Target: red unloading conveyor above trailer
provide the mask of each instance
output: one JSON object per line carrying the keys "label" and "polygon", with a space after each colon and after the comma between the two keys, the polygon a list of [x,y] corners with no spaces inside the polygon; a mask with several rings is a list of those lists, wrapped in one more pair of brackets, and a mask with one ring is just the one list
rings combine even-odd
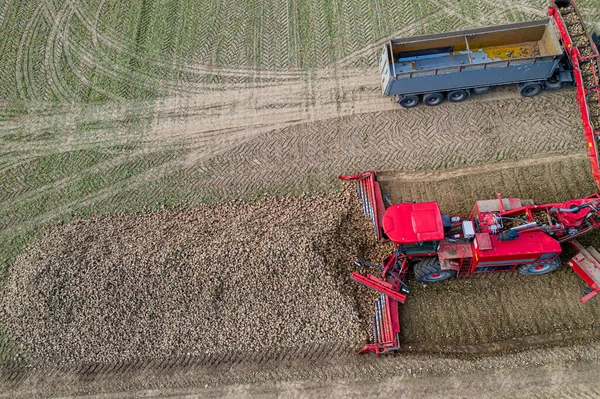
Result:
{"label": "red unloading conveyor above trailer", "polygon": [[564,46],[565,51],[573,66],[574,79],[577,87],[577,100],[579,104],[584,132],[587,142],[587,152],[591,165],[593,178],[600,189],[600,168],[598,146],[598,142],[600,134],[600,97],[598,93],[600,89],[600,80],[598,59],[599,55],[597,47],[588,34],[582,18],[573,0],[554,0],[549,9],[548,15],[554,20]]}

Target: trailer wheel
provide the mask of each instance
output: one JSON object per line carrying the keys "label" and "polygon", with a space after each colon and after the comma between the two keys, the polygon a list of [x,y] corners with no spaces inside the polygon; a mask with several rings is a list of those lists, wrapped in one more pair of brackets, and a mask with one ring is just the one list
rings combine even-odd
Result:
{"label": "trailer wheel", "polygon": [[555,77],[549,79],[544,82],[544,88],[547,90],[551,90],[551,91],[560,89],[562,86],[562,82],[558,79]]}
{"label": "trailer wheel", "polygon": [[537,95],[542,91],[542,87],[541,84],[537,83],[525,83],[523,84],[519,84],[518,86],[518,90],[522,97],[533,97]]}
{"label": "trailer wheel", "polygon": [[448,100],[452,102],[461,102],[465,100],[469,97],[469,92],[465,90],[456,90],[449,92],[447,96]]}
{"label": "trailer wheel", "polygon": [[434,282],[443,281],[451,278],[456,276],[456,271],[450,270],[442,270],[440,263],[438,258],[426,258],[416,263],[413,268],[415,276],[418,281],[427,282]]}
{"label": "trailer wheel", "polygon": [[423,101],[426,105],[431,106],[436,106],[440,104],[444,101],[444,97],[443,94],[439,93],[430,93],[423,96]]}
{"label": "trailer wheel", "polygon": [[556,258],[556,259],[550,262],[539,263],[535,263],[527,265],[522,265],[517,267],[518,272],[524,275],[531,276],[547,274],[556,270],[561,266],[560,258]]}
{"label": "trailer wheel", "polygon": [[485,86],[481,87],[476,87],[472,89],[472,92],[475,94],[484,94],[488,93],[491,89],[491,87],[489,86]]}
{"label": "trailer wheel", "polygon": [[405,108],[412,108],[418,105],[419,101],[419,97],[416,95],[410,95],[406,96],[402,96],[398,101],[398,104]]}

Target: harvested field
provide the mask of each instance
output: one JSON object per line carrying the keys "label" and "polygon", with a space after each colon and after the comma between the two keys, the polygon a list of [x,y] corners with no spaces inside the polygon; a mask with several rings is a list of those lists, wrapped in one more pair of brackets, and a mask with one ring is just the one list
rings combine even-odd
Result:
{"label": "harvested field", "polygon": [[415,173],[402,173],[382,171],[377,174],[383,190],[393,202],[428,201],[438,201],[442,212],[452,214],[469,214],[476,200],[495,198],[498,192],[505,197],[513,197],[533,200],[537,203],[546,203],[561,202],[575,198],[584,198],[598,190],[591,175],[589,161],[584,153],[575,153],[566,155],[546,156],[514,161],[500,162],[452,170]]}
{"label": "harvested field", "polygon": [[[515,272],[474,276],[446,283],[425,285],[416,281],[409,285],[412,293],[400,310],[402,330],[402,342],[415,349],[451,353],[471,352],[494,351],[503,353],[520,350],[530,345],[549,344],[563,344],[567,342],[600,338],[600,303],[596,301],[583,305],[578,301],[584,294],[585,283],[564,264],[560,270],[543,277],[526,277]],[[573,255],[572,251],[567,251],[564,261]],[[595,243],[599,238],[596,233]]]}
{"label": "harvested field", "polygon": [[158,211],[151,213],[78,221],[49,230],[43,240],[29,248],[19,257],[5,286],[0,315],[8,336],[20,344],[33,363],[113,362],[226,353],[247,353],[321,345],[335,346],[343,343],[349,348],[366,339],[366,326],[361,323],[356,286],[348,286],[348,273],[354,259],[372,256],[377,247],[369,224],[356,210],[353,198],[347,194],[326,197],[304,197],[296,199],[266,199],[253,204],[233,203],[181,212]]}
{"label": "harvested field", "polygon": [[[430,384],[412,392],[433,392],[432,381],[458,385],[488,379],[490,368],[519,386],[510,397],[528,396],[520,387],[561,376],[567,381],[534,395],[597,393],[568,370],[585,369],[579,362],[600,365],[599,346],[589,342],[570,348],[526,349],[533,345],[565,345],[597,335],[595,311],[571,304],[581,288],[565,270],[530,285],[518,277],[502,275],[497,283],[484,279],[426,288],[415,285],[405,308],[403,338],[412,347],[398,356],[355,358],[348,353],[367,336],[371,294],[347,279],[355,257],[378,260],[383,249],[372,242],[370,226],[349,209],[335,175],[362,169],[393,171],[392,199],[439,200],[446,212],[470,210],[473,199],[501,193],[543,200],[588,194],[592,191],[574,94],[567,89],[524,101],[510,87],[461,103],[406,111],[381,96],[376,62],[383,42],[390,38],[544,18],[547,0],[382,1],[270,0],[261,1],[129,0],[7,0],[0,3],[0,28],[7,39],[0,42],[0,290],[0,352],[10,355],[0,359],[0,395],[19,391],[23,396],[104,393],[108,396],[178,395],[186,392],[161,390],[200,387],[203,398],[228,392],[228,383],[243,397],[245,383],[269,382],[277,387],[257,392],[277,392],[280,381],[320,384],[352,379],[354,386],[336,393],[364,392],[363,381],[419,374]],[[444,356],[458,353],[478,356],[517,349],[524,353],[464,362]],[[586,22],[600,20],[597,0],[579,0],[578,4]],[[551,363],[555,374],[533,368],[531,381],[520,383],[515,369]],[[553,298],[538,313],[523,305],[541,296]],[[480,300],[493,311],[493,321],[474,306]],[[470,384],[471,390],[457,392],[481,393],[482,388]],[[226,202],[238,199],[256,203]]]}
{"label": "harvested field", "polygon": [[[0,165],[6,188],[0,191],[0,263],[5,272],[20,251],[52,223],[103,214],[157,209],[164,205],[193,206],[226,198],[255,197],[271,192],[284,195],[335,190],[334,175],[356,169],[442,169],[504,159],[516,159],[542,153],[572,151],[581,148],[575,102],[560,92],[524,102],[512,91],[482,97],[456,107],[404,112],[380,95],[376,64],[381,45],[387,38],[543,18],[546,4],[537,0],[523,0],[498,7],[497,2],[474,0],[455,2],[415,1],[386,4],[362,0],[339,3],[316,0],[295,1],[295,8],[280,0],[267,0],[258,6],[232,1],[216,1],[200,5],[192,0],[115,2],[110,0],[62,1],[8,0],[0,8],[0,28],[7,33],[0,55]],[[599,14],[592,0],[582,0],[580,6],[586,18],[594,20]],[[531,141],[520,136],[524,125],[532,129]]]}
{"label": "harvested field", "polygon": [[[497,161],[584,150],[573,93],[560,91],[526,101],[509,92],[490,94],[485,101],[443,105],[434,109],[397,110],[379,111],[395,107],[390,101],[379,98],[375,84],[372,91],[356,92],[356,99],[348,102],[353,107],[369,106],[355,115],[337,116],[333,94],[329,93],[315,105],[315,112],[306,112],[304,103],[287,110],[259,110],[263,105],[272,103],[266,91],[258,105],[251,101],[252,92],[246,93],[252,106],[232,115],[224,110],[208,111],[204,103],[195,108],[179,108],[174,104],[158,115],[150,134],[138,125],[151,124],[151,111],[140,121],[127,121],[129,111],[108,107],[98,114],[92,109],[65,110],[63,117],[39,114],[13,122],[13,136],[5,136],[3,150],[9,152],[4,167],[7,189],[0,192],[2,229],[0,260],[9,261],[47,225],[57,221],[91,217],[101,214],[157,209],[162,205],[183,207],[236,198],[252,198],[267,194],[283,195],[337,191],[336,175],[362,169],[414,171],[451,168]],[[77,129],[87,125],[97,127],[91,132]],[[74,132],[67,140],[60,129]],[[353,88],[358,87],[361,80],[352,80]],[[523,135],[523,126],[528,126],[528,135]],[[247,118],[258,111],[261,117]],[[267,114],[274,118],[271,125]]]}
{"label": "harvested field", "polygon": [[240,397],[295,397],[306,392],[318,397],[346,398],[387,397],[400,393],[407,398],[422,398],[425,392],[427,397],[445,398],[449,396],[498,399],[502,398],[569,399],[594,398],[600,395],[597,379],[597,371],[600,366],[600,343],[596,341],[584,344],[528,349],[518,353],[469,359],[404,353],[399,356],[358,356],[335,353],[316,353],[306,356],[277,356],[275,361],[210,363],[198,359],[103,366],[90,367],[86,366],[69,369],[14,370],[0,370],[0,388],[18,387],[18,392],[23,396],[97,397],[124,398],[133,396],[160,397],[198,396],[203,398]]}

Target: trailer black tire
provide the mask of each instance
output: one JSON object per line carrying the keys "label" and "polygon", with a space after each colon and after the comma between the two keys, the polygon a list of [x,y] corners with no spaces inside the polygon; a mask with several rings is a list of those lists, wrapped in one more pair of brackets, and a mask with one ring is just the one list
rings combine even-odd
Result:
{"label": "trailer black tire", "polygon": [[469,97],[469,92],[461,89],[462,90],[456,90],[450,91],[447,95],[448,100],[451,102],[461,102],[465,100]]}
{"label": "trailer black tire", "polygon": [[488,93],[491,89],[491,87],[489,86],[485,86],[481,87],[476,87],[472,89],[472,92],[475,94],[484,94]]}
{"label": "trailer black tire", "polygon": [[544,82],[544,89],[549,90],[551,91],[560,89],[562,86],[562,82],[558,79],[554,78],[550,78]]}
{"label": "trailer black tire", "polygon": [[413,268],[415,276],[418,281],[427,282],[434,282],[443,281],[451,278],[456,276],[456,271],[450,270],[442,270],[439,260],[436,256],[431,258],[426,258],[419,261],[415,264]]}
{"label": "trailer black tire", "polygon": [[408,96],[403,96],[398,100],[398,104],[407,109],[415,107],[419,104],[419,97],[416,95],[406,95]]}
{"label": "trailer black tire", "polygon": [[443,94],[439,93],[430,93],[423,96],[423,103],[429,106],[435,106],[439,105],[444,101],[444,97]]}
{"label": "trailer black tire", "polygon": [[569,6],[572,4],[570,0],[555,0],[554,2],[558,8],[564,8]]}
{"label": "trailer black tire", "polygon": [[560,268],[561,264],[560,258],[557,258],[552,261],[548,262],[540,262],[526,265],[522,265],[517,267],[517,271],[521,274],[528,276],[532,276],[541,275],[545,274],[550,273]]}
{"label": "trailer black tire", "polygon": [[518,90],[521,96],[526,97],[533,97],[539,94],[542,90],[542,85],[539,83],[524,83],[518,85]]}

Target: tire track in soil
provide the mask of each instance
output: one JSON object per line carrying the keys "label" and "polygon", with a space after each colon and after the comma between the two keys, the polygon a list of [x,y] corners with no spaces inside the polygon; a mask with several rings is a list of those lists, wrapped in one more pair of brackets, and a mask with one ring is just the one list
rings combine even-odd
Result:
{"label": "tire track in soil", "polygon": [[[304,71],[290,72],[281,71],[275,72],[259,69],[254,71],[246,69],[233,69],[205,67],[197,65],[184,67],[183,69],[169,61],[140,56],[128,45],[120,44],[110,37],[99,33],[96,28],[97,15],[93,22],[82,10],[80,5],[67,1],[61,5],[62,13],[69,7],[71,15],[75,11],[80,21],[84,23],[93,36],[95,43],[109,44],[111,49],[128,54],[134,64],[142,61],[151,63],[151,65],[172,71],[175,66],[177,70],[202,74],[210,73],[216,75],[237,78],[245,76],[255,82],[259,79],[268,82],[274,79],[297,79],[307,75]],[[149,89],[160,84],[178,91],[184,88],[176,82],[166,82],[163,77],[153,77],[130,70],[121,69],[114,71],[109,70],[118,66],[112,65],[99,69],[112,79],[116,79],[138,88]],[[69,23],[63,24],[61,17],[58,21],[54,22],[52,29],[54,37],[48,40],[54,47],[66,46],[64,41],[68,41],[68,35]],[[103,58],[100,53],[95,58],[83,45],[76,43],[69,43],[69,48],[76,49],[81,53],[82,60],[89,60],[87,67],[92,68]],[[49,80],[59,92],[61,99],[67,95],[69,91],[60,89],[62,77],[55,76]],[[142,15],[139,25],[140,29],[144,29],[147,24]],[[63,40],[59,42],[56,37],[57,31],[63,31]],[[356,58],[352,55],[345,58],[351,60]],[[410,27],[405,26],[402,30],[406,31]],[[51,55],[47,53],[46,57],[47,61]],[[56,71],[52,68],[52,73],[56,75]],[[46,6],[52,8],[51,3]],[[81,72],[75,75],[82,76]],[[96,47],[96,52],[101,51]],[[173,74],[167,73],[168,77]],[[140,86],[141,81],[145,83]],[[50,72],[45,68],[46,73]],[[55,25],[60,22],[60,26]]]}
{"label": "tire track in soil", "polygon": [[[556,118],[558,122],[542,120],[540,127],[558,131],[569,127],[576,128],[577,121],[566,116],[574,109],[568,98],[562,98],[559,93],[540,97],[529,102],[512,97],[494,105],[484,106],[485,102],[494,101],[496,97],[487,98],[480,102],[472,101],[458,109],[450,108],[450,104],[428,111],[423,109],[410,113],[404,112],[389,100],[380,97],[377,88],[358,74],[340,78],[342,94],[349,97],[342,102],[342,110],[338,111],[339,100],[333,91],[338,85],[335,79],[317,79],[315,85],[318,90],[312,92],[314,99],[308,98],[304,84],[287,85],[275,88],[236,91],[237,97],[232,101],[232,92],[215,93],[208,98],[202,97],[196,98],[163,100],[156,104],[153,140],[175,140],[188,137],[221,136],[228,139],[222,130],[234,128],[251,132],[258,129],[258,133],[265,133],[281,128],[329,119],[338,120],[340,116],[355,116],[359,121],[368,118],[387,127],[401,123],[409,128],[420,129],[424,118],[429,126],[437,124],[444,129],[459,124],[446,122],[456,118],[462,118],[461,124],[468,120],[462,113],[473,112],[476,117],[468,123],[474,129],[485,129],[488,110],[509,105],[508,113],[524,105],[527,109],[516,113],[535,115],[555,101],[565,110]],[[62,138],[56,140],[32,141],[24,143],[6,143],[6,148],[26,151],[64,145]],[[127,139],[134,136],[104,136],[99,134],[96,140],[72,138],[69,143],[76,149]],[[108,120],[118,120],[125,114],[109,109]],[[385,110],[396,110],[392,115],[388,113],[362,116],[356,114],[377,112]],[[440,140],[434,132],[429,132],[427,139]],[[99,117],[103,113],[100,106],[93,113]],[[338,128],[334,125],[329,127],[328,131]],[[565,134],[560,132],[554,136],[560,137]],[[498,116],[498,112],[489,112],[493,115]],[[433,111],[432,117],[425,117]],[[385,145],[395,145],[390,141]],[[543,126],[546,122],[550,127]],[[79,110],[74,114],[79,115]]]}
{"label": "tire track in soil", "polygon": [[[285,150],[284,153],[293,153],[299,146],[305,149],[304,152],[309,151],[312,153],[319,154],[319,146],[315,144],[310,140],[303,140],[302,134],[296,134],[296,137],[291,138],[289,142],[284,143]],[[265,132],[269,133],[269,128],[280,127],[288,128],[296,122],[288,122],[296,117],[299,113],[292,113],[287,116],[287,121],[280,125],[271,125],[266,127],[259,127],[260,131],[256,135],[264,134]],[[319,129],[313,128],[309,133],[309,135],[317,136],[315,135],[320,134],[330,139],[336,139],[338,136],[339,126],[338,128],[322,131],[318,131]],[[318,353],[313,357],[316,359],[321,359],[331,355],[328,351],[335,352],[340,348],[320,348],[320,350],[313,348],[315,351],[310,353]],[[108,373],[112,372],[117,376],[122,375],[122,373],[114,372],[117,369],[128,370],[128,365],[118,365],[113,367],[109,366],[98,366],[100,369],[100,373],[105,372],[101,370],[109,369]],[[443,145],[443,142],[436,136],[435,131],[430,129],[424,137],[435,142],[439,146]],[[385,120],[381,121],[381,126],[390,127],[397,123],[396,118],[380,118]],[[262,143],[260,142],[252,144],[252,149],[248,154],[254,154],[259,153]],[[185,107],[180,109],[175,109],[171,108],[168,112],[173,112],[174,116],[172,117],[182,117],[178,114],[186,111]],[[560,124],[553,124],[553,129],[564,129],[567,125],[563,120],[566,118],[560,118]],[[440,114],[445,119],[452,117],[453,112],[446,110],[441,110]],[[366,124],[361,128],[360,135],[368,134],[369,130],[368,124]],[[281,355],[274,360],[292,361],[295,359]],[[223,360],[215,359],[211,359],[209,364],[216,365],[222,364]],[[196,141],[192,141],[193,144],[201,148],[206,144],[206,142]],[[350,164],[339,161],[337,168],[343,168],[348,166]],[[380,100],[377,104],[373,105],[372,109],[381,109],[382,102]],[[174,369],[178,369],[179,365],[170,363],[169,370]],[[350,151],[347,155],[347,157],[351,157],[356,156],[357,152]],[[264,361],[258,359],[258,362],[273,362],[272,358],[268,358]],[[234,181],[232,187],[242,183],[243,177],[238,182]],[[193,128],[188,133],[193,136],[197,135]],[[364,158],[361,161],[365,163],[373,161],[369,159],[365,159],[362,155],[360,156]],[[68,385],[78,380],[77,378],[73,378]],[[285,159],[286,155],[277,155],[281,159]],[[151,364],[147,364],[146,367],[150,368],[155,367]],[[218,117],[225,119],[228,115],[222,115]],[[462,120],[461,123],[471,120],[467,117],[466,120]],[[29,91],[33,93],[33,83]],[[252,362],[257,362],[256,358],[252,357]],[[238,360],[239,364],[245,364],[242,360]],[[232,141],[239,139],[234,135]],[[373,119],[378,119],[380,115],[376,115]],[[367,107],[366,101],[363,106]],[[89,374],[94,375],[92,370]],[[264,174],[258,177],[263,178]],[[379,129],[379,124],[375,126]],[[424,151],[423,156],[427,155]],[[472,125],[473,128],[478,125]],[[414,119],[412,123],[416,123]],[[408,125],[411,121],[407,121]],[[195,136],[192,140],[196,140]],[[454,147],[451,151],[455,151]],[[531,151],[530,147],[527,151]],[[292,171],[291,175],[295,175]],[[320,353],[324,353],[324,355],[320,355]],[[188,363],[192,363],[191,359]],[[278,146],[274,145],[272,148]],[[166,118],[172,118],[170,116]],[[228,148],[226,146],[222,148]],[[108,143],[109,139],[106,140]],[[325,119],[329,117],[324,117]],[[361,120],[361,118],[356,119]]]}
{"label": "tire track in soil", "polygon": [[41,3],[36,6],[23,30],[17,52],[15,67],[15,79],[18,96],[23,99],[39,100],[39,93],[34,87],[32,80],[34,75],[30,61],[30,52],[34,50],[32,36],[39,33],[38,27],[42,22],[42,11],[45,4]]}
{"label": "tire track in soil", "polygon": [[65,81],[64,76],[61,72],[60,60],[63,53],[64,43],[69,41],[69,31],[70,23],[74,13],[67,0],[58,10],[54,10],[52,1],[44,0],[46,18],[51,28],[50,34],[47,39],[44,51],[44,71],[47,83],[49,82],[48,88],[59,101],[68,101],[78,97]]}
{"label": "tire track in soil", "polygon": [[[128,43],[120,43],[109,34],[99,33],[97,29],[97,23],[98,15],[104,3],[99,4],[95,18],[82,9],[81,2],[64,2],[62,7],[69,7],[74,9],[80,21],[85,24],[92,35],[96,44],[100,41],[104,45],[108,44],[110,49],[130,54],[132,62],[145,61],[156,67],[165,68],[170,72],[175,68],[181,71],[191,72],[201,75],[208,73],[221,76],[230,76],[235,80],[243,76],[250,79],[249,85],[253,85],[258,80],[271,81],[275,79],[298,79],[306,76],[306,72],[300,71],[279,71],[275,72],[263,69],[250,70],[246,68],[238,69],[205,67],[201,65],[186,65],[182,67],[162,58],[157,59],[136,54]],[[139,88],[149,89],[164,82],[164,87],[170,87],[176,91],[184,88],[175,82],[167,83],[162,81],[160,77],[143,76],[138,73],[132,75],[132,71],[120,70],[108,74],[113,79],[123,80],[125,76],[130,76],[126,82],[135,86],[141,82],[147,82]],[[343,67],[346,59],[351,62],[369,53],[374,54],[375,47],[384,41],[380,41],[376,46],[370,45],[351,54],[340,60],[339,65]],[[403,24],[402,32],[406,34],[411,33],[418,25],[409,18],[409,24]],[[445,12],[451,9],[438,7],[424,19],[433,19],[437,13]],[[354,17],[358,7],[352,7],[345,11]],[[102,59],[103,57],[94,57],[84,56],[83,59]],[[84,52],[88,49],[79,46],[78,51]],[[140,23],[140,28],[148,24]],[[19,50],[23,52],[23,42]],[[76,43],[72,43],[71,48],[75,48]],[[424,23],[421,19],[418,24]],[[169,72],[167,76],[173,75]],[[103,72],[108,73],[109,69]],[[69,28],[65,26],[63,30]],[[398,32],[392,36],[397,36]],[[93,63],[88,66],[93,67]]]}
{"label": "tire track in soil", "polygon": [[[73,6],[76,10],[79,20],[86,26],[97,42],[107,47],[111,50],[128,55],[133,59],[143,60],[145,62],[150,62],[152,66],[166,68],[174,68],[181,72],[191,72],[200,75],[209,73],[215,75],[233,77],[245,77],[255,79],[258,77],[263,77],[267,79],[296,79],[305,76],[307,72],[301,71],[273,71],[266,69],[239,68],[241,69],[205,65],[199,64],[174,64],[163,59],[150,56],[145,56],[141,57],[131,50],[132,45],[120,43],[108,32],[99,32],[97,29],[97,24],[88,17],[86,13],[82,10],[81,4],[78,0]],[[208,24],[211,30],[214,24]],[[100,7],[95,19],[99,19],[98,18]],[[227,47],[226,51],[233,51]],[[216,36],[216,31],[211,34]]]}
{"label": "tire track in soil", "polygon": [[[297,120],[302,117],[328,120],[336,106],[334,99],[327,99],[327,87],[321,87],[322,91],[317,96],[325,96],[314,104],[323,114],[311,114],[302,109],[292,111],[265,109],[265,114],[272,114],[271,125],[263,125],[264,119],[251,116],[266,104],[254,101],[255,110],[236,111],[237,117],[226,119],[229,114],[217,109],[203,110],[209,105],[202,104],[172,109],[170,103],[159,112],[161,124],[176,122],[174,130],[158,125],[155,130],[159,134],[144,142],[137,154],[159,149],[192,152],[184,162],[176,159],[158,167],[152,181],[183,169],[207,172],[216,176],[191,183],[196,193],[219,187],[217,194],[227,196],[294,182],[296,187],[306,187],[309,182],[300,176],[311,175],[315,179],[331,184],[335,176],[330,172],[347,173],[358,168],[371,169],[410,169],[429,156],[428,141],[435,142],[435,146],[454,159],[457,152],[477,152],[486,156],[480,162],[494,160],[494,152],[485,154],[485,148],[489,148],[486,136],[481,136],[477,141],[462,131],[467,118],[451,111],[450,104],[436,108],[432,120],[424,127],[421,122],[427,118],[428,108],[414,113],[401,110],[357,115],[338,119],[336,125],[329,122],[303,123]],[[532,132],[527,145],[517,143],[521,132],[516,113],[533,115],[549,103],[558,103],[567,114],[571,105],[568,98],[559,97],[560,93],[530,101],[510,100],[500,102],[505,109],[506,115],[493,111],[499,105],[494,101],[465,103],[467,114],[479,116],[481,122],[470,122],[474,133],[486,127],[491,116],[498,119],[497,124],[514,123],[509,132],[502,132],[506,145],[517,147],[507,152],[514,157],[526,157],[559,147],[564,150],[579,144],[579,133],[572,137],[567,134],[578,121],[564,118],[550,126],[538,125]],[[127,143],[138,134],[115,136],[112,129],[93,141],[85,136],[70,140],[68,150],[92,149],[105,144]],[[66,150],[63,138],[55,142],[44,140],[37,143],[7,143],[6,150],[26,151],[27,156],[42,155],[50,150],[58,152]],[[371,110],[375,92],[358,92],[363,98],[357,98],[354,112]],[[82,199],[82,203],[88,205],[109,195],[111,191],[107,190],[98,196],[94,194]],[[31,201],[55,187],[51,185],[26,195]],[[545,140],[550,133],[558,143],[546,142],[550,147],[539,146],[536,141]],[[115,160],[106,162],[105,167],[127,161],[128,156],[122,156]],[[277,92],[265,93],[264,101],[278,101]],[[188,133],[198,125],[197,119],[206,133]],[[139,187],[144,179],[132,178],[132,187]],[[68,178],[56,183],[60,186],[67,186],[72,180]],[[279,123],[293,127],[272,131]],[[222,116],[227,125],[220,126],[215,122]],[[444,139],[440,138],[436,131],[445,131]],[[198,109],[199,117],[189,110]],[[332,144],[337,142],[340,149],[332,148]],[[280,123],[274,115],[282,114]],[[193,119],[186,126],[186,118]],[[67,206],[60,213],[69,211]],[[68,206],[81,207],[74,203]]]}
{"label": "tire track in soil", "polygon": [[[238,147],[217,157],[220,165],[219,174],[211,184],[222,188],[224,192],[230,187],[240,188],[233,179],[240,169],[260,173],[268,165],[271,173],[268,178],[276,184],[313,171],[319,171],[315,178],[330,181],[334,173],[348,173],[357,169],[375,169],[412,170],[463,166],[467,159],[472,163],[495,161],[500,156],[510,159],[526,158],[536,154],[578,150],[581,146],[577,119],[565,117],[559,120],[560,128],[544,123],[544,117],[529,127],[527,136],[523,136],[522,129],[539,111],[540,105],[518,101],[511,104],[504,103],[502,112],[497,112],[498,104],[490,102],[470,103],[468,111],[442,106],[433,110],[425,109],[410,113],[398,111],[363,113],[335,119],[335,124],[326,119],[312,123],[300,123],[263,134],[259,130],[254,132],[246,128],[244,137],[236,138],[244,141]],[[326,103],[316,104],[322,110],[335,107],[334,102]],[[574,110],[568,99],[564,99],[564,106]],[[192,153],[190,157],[204,154],[201,149]],[[195,149],[193,135],[189,147]],[[468,124],[466,114],[472,118]],[[292,117],[281,112],[282,117]],[[550,136],[554,137],[552,141],[546,140]],[[185,129],[179,125],[179,132]],[[517,116],[522,111],[522,117]]]}
{"label": "tire track in soil", "polygon": [[[426,352],[406,351],[391,356],[353,355],[334,347],[325,348],[321,347],[305,348],[307,352],[292,351],[285,355],[278,356],[284,350],[274,349],[276,353],[269,356],[246,356],[241,359],[231,354],[198,358],[183,358],[108,364],[87,364],[69,368],[52,369],[48,368],[37,369],[14,364],[0,367],[0,386],[4,391],[25,395],[40,392],[65,395],[118,392],[145,389],[173,389],[255,383],[270,381],[292,381],[344,379],[376,379],[398,377],[469,373],[489,369],[504,370],[533,366],[541,364],[556,366],[600,361],[600,345],[597,340],[586,343],[576,343],[560,340],[560,345],[549,347],[550,339],[539,347],[514,349],[514,340],[491,348],[482,348],[465,356],[464,348],[460,348],[454,353],[459,357],[430,355]],[[288,365],[282,369],[281,364]],[[498,358],[495,353],[502,354]],[[509,350],[503,351],[502,346]]]}

